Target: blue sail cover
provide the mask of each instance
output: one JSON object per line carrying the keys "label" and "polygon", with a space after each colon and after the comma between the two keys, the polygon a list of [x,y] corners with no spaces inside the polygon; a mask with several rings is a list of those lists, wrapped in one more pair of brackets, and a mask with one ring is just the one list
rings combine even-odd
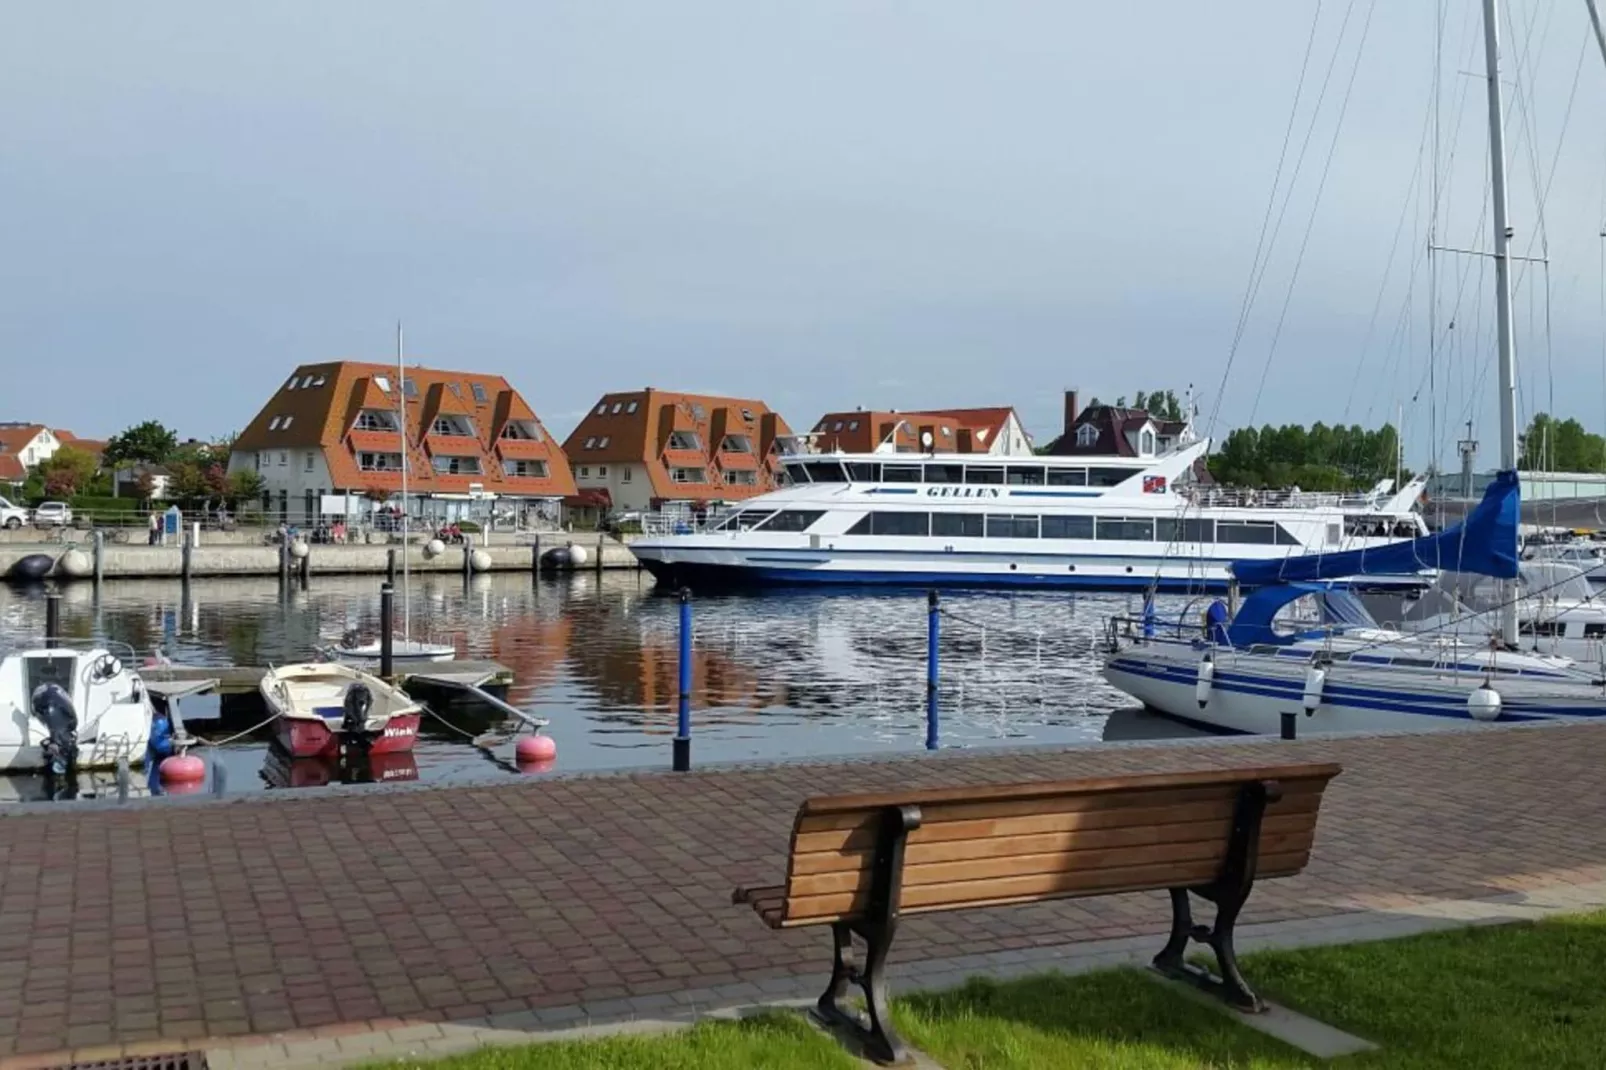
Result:
{"label": "blue sail cover", "polygon": [[1253,586],[1287,582],[1305,582],[1365,575],[1407,575],[1430,569],[1464,572],[1509,579],[1518,575],[1518,529],[1520,509],[1518,481],[1515,471],[1500,472],[1478,505],[1464,520],[1440,533],[1378,547],[1327,554],[1298,555],[1278,560],[1235,561],[1230,567],[1235,578],[1243,584]]}
{"label": "blue sail cover", "polygon": [[[1243,648],[1256,644],[1291,644],[1297,636],[1293,634],[1281,634],[1272,626],[1278,612],[1297,599],[1308,595],[1316,597],[1320,615],[1316,635],[1322,635],[1321,626],[1336,625],[1377,628],[1377,624],[1365,607],[1352,592],[1318,583],[1295,583],[1260,586],[1244,600],[1225,632],[1224,641],[1234,647]],[[1224,638],[1214,638],[1219,644]]]}

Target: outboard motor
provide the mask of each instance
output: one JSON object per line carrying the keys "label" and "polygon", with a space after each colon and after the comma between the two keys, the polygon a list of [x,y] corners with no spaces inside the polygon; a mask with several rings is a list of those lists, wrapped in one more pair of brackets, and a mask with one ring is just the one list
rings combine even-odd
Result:
{"label": "outboard motor", "polygon": [[347,690],[343,702],[342,729],[347,742],[367,741],[367,720],[373,704],[373,695],[366,685],[355,683]]}
{"label": "outboard motor", "polygon": [[69,695],[60,685],[46,682],[35,689],[31,697],[32,715],[45,725],[47,734],[42,746],[47,772],[59,776],[64,775],[75,768],[78,755],[77,729],[78,719]]}

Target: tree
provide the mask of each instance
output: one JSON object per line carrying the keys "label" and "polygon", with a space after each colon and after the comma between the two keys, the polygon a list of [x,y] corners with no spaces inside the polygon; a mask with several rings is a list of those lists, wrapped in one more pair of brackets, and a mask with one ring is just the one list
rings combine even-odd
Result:
{"label": "tree", "polygon": [[[1396,475],[1398,436],[1391,424],[1370,432],[1356,425],[1330,427],[1319,422],[1308,429],[1299,425],[1234,429],[1208,463],[1213,476],[1222,483],[1243,486],[1283,487],[1297,485],[1303,489],[1336,491],[1365,489]],[[1410,478],[1410,472],[1402,470],[1403,477]]]}
{"label": "tree", "polygon": [[207,485],[204,471],[198,464],[186,461],[169,466],[170,474],[169,487],[172,497],[183,503],[197,503],[207,496]]}
{"label": "tree", "polygon": [[103,456],[106,465],[113,466],[135,462],[158,464],[165,462],[176,448],[177,442],[176,434],[157,421],[147,421],[129,428],[108,440]]}
{"label": "tree", "polygon": [[86,451],[69,446],[63,446],[37,467],[44,482],[44,493],[54,498],[69,498],[81,493],[87,488],[98,467],[95,457]]}
{"label": "tree", "polygon": [[230,508],[238,509],[241,503],[255,501],[260,498],[263,486],[263,480],[259,473],[246,469],[231,473],[227,479],[227,486],[223,496]]}

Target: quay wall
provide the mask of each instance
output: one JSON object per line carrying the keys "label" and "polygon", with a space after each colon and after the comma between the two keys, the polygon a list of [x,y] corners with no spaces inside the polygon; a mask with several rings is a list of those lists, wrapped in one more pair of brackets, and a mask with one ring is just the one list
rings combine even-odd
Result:
{"label": "quay wall", "polygon": [[[588,557],[583,569],[632,569],[640,566],[624,542],[605,536],[555,533],[517,545],[475,546],[490,556],[490,571],[532,571],[542,554],[571,544],[585,549]],[[279,547],[267,545],[208,545],[204,542],[190,552],[190,576],[196,578],[207,577],[277,575],[281,565]],[[183,577],[183,550],[177,547],[105,544],[102,568],[105,579]],[[311,575],[358,574],[384,574],[387,570],[389,545],[310,545],[306,568]],[[465,547],[451,544],[438,557],[428,558],[422,544],[408,546],[407,568],[420,572],[462,573]],[[0,544],[0,576],[4,576],[18,559],[38,553],[59,557],[67,548],[61,544],[32,545]],[[81,542],[77,547],[90,562],[90,570],[81,579],[92,581],[94,545]],[[292,558],[291,571],[299,575],[301,562]]]}

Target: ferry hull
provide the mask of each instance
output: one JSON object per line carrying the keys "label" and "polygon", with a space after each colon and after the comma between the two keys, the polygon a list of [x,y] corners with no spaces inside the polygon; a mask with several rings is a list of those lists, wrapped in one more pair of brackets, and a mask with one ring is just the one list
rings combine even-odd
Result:
{"label": "ferry hull", "polygon": [[1003,569],[992,571],[911,567],[880,569],[835,565],[831,567],[735,564],[688,561],[670,561],[642,556],[639,563],[660,584],[673,588],[688,587],[699,590],[810,586],[867,586],[971,589],[980,588],[1104,590],[1108,591],[1157,589],[1163,592],[1188,593],[1225,593],[1228,585],[1225,573],[1218,577],[1157,576],[1152,572],[1039,572]]}

